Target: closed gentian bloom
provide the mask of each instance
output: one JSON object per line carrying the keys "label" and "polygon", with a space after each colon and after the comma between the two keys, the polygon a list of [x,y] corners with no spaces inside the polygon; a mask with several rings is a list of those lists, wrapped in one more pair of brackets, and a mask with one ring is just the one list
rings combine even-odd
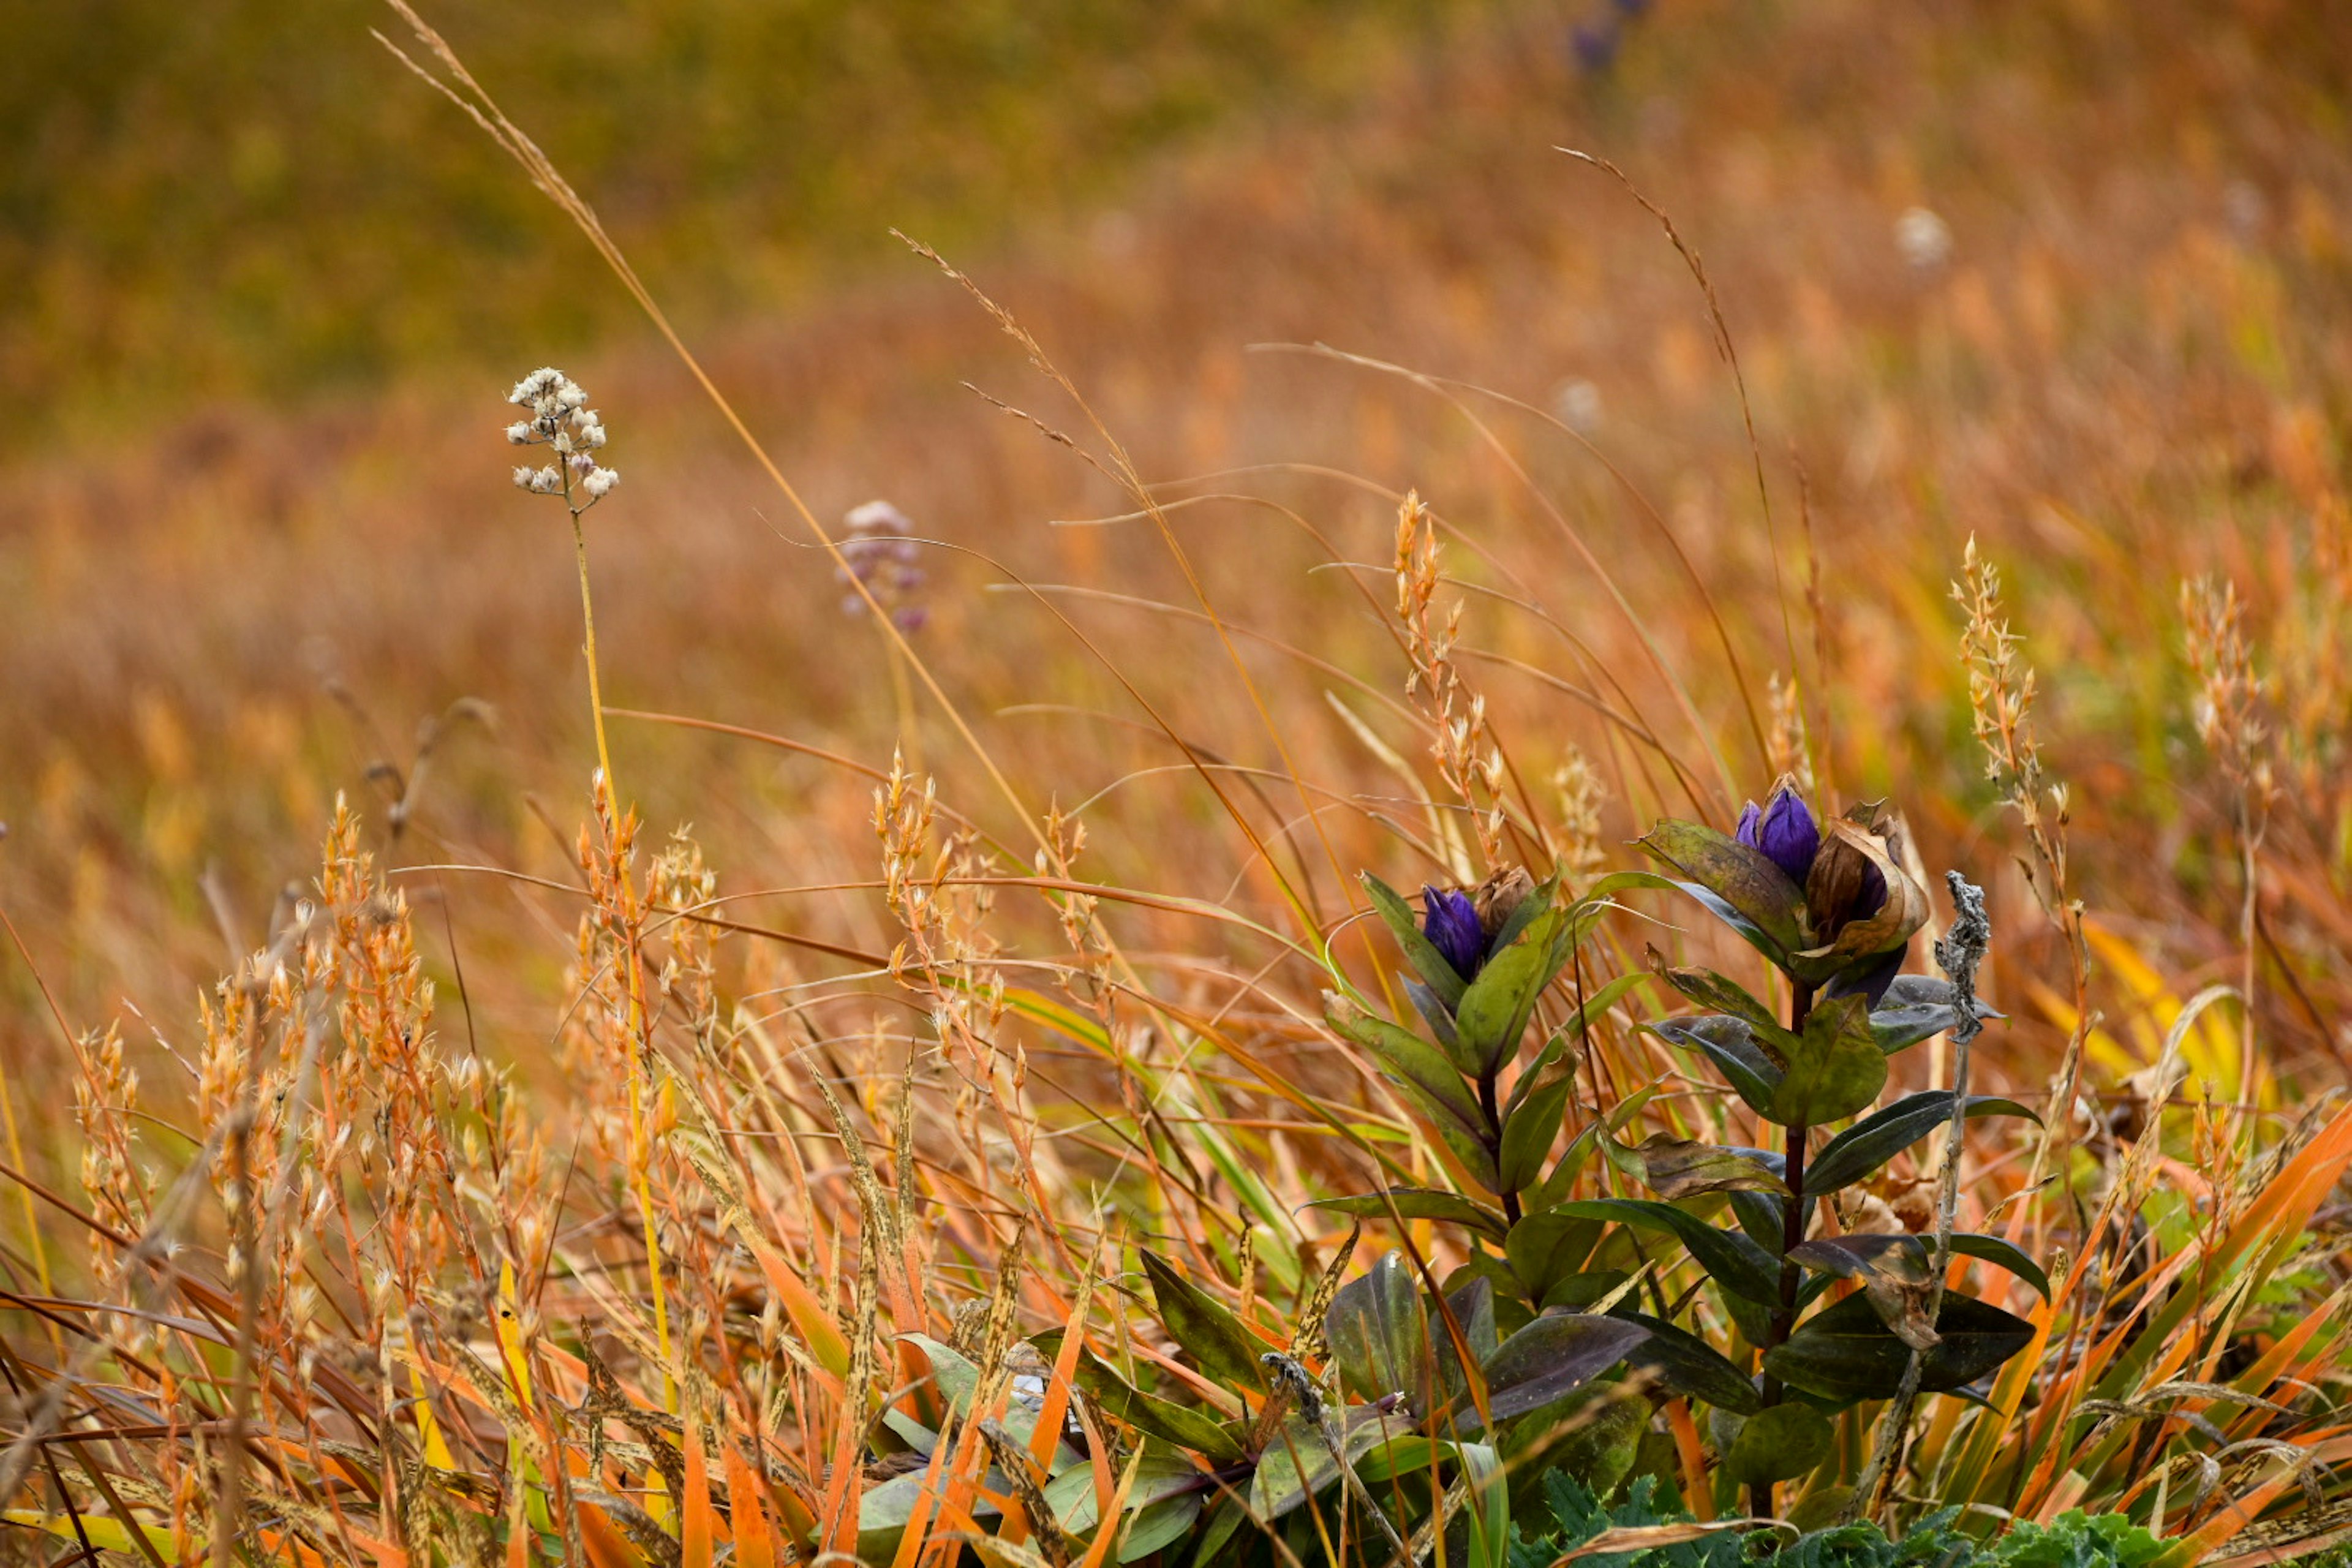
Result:
{"label": "closed gentian bloom", "polygon": [[1459,890],[1443,890],[1426,885],[1423,890],[1424,910],[1423,931],[1431,943],[1465,981],[1474,977],[1486,957],[1487,940],[1472,897]]}
{"label": "closed gentian bloom", "polygon": [[1751,800],[1744,807],[1736,834],[1738,841],[1760,851],[1801,888],[1804,885],[1822,842],[1818,825],[1790,780],[1784,777],[1777,784],[1766,805],[1759,809]]}

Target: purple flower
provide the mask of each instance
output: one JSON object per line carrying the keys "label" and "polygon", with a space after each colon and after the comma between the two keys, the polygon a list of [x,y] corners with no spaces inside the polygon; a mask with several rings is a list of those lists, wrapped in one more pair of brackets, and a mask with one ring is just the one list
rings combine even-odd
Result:
{"label": "purple flower", "polygon": [[1785,777],[1778,783],[1766,805],[1760,808],[1751,800],[1744,806],[1736,835],[1738,841],[1762,853],[1801,888],[1804,887],[1821,843],[1820,828],[1790,780]]}
{"label": "purple flower", "polygon": [[1425,885],[1423,891],[1424,910],[1423,934],[1465,982],[1474,976],[1486,959],[1487,940],[1472,897],[1459,890],[1443,890]]}

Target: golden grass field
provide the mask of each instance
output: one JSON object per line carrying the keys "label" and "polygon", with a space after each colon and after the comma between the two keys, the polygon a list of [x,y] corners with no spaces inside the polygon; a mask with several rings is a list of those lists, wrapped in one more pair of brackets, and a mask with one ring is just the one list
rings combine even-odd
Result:
{"label": "golden grass field", "polygon": [[[1784,772],[1837,805],[1884,797],[1903,813],[1942,929],[1946,867],[1988,889],[1993,933],[1972,1081],[2044,1117],[1972,1128],[1963,1203],[2046,1263],[2056,1298],[1987,1407],[1928,1405],[1899,1522],[1937,1499],[2028,1521],[2120,1510],[2197,1557],[2258,1563],[2326,1547],[2344,1521],[2341,1340],[2352,1019],[2352,13],[2286,4],[1751,7],[1692,2],[1633,16],[1609,71],[1578,70],[1549,14],[1506,7],[1372,62],[1340,108],[1240,117],[1141,161],[1108,192],[938,264],[894,244],[773,311],[685,300],[677,318],[715,402],[555,205],[539,204],[530,253],[600,325],[487,381],[421,363],[365,388],[126,408],[0,468],[0,1062],[6,1063],[7,1552],[60,1560],[760,1562],[858,1552],[860,1500],[894,1474],[867,1432],[925,1372],[904,1333],[956,1342],[996,1388],[1012,1337],[1073,1321],[1123,1368],[1204,1398],[1138,1284],[1136,1247],[1170,1255],[1277,1350],[1349,1229],[1308,1200],[1460,1173],[1323,1010],[1334,976],[1404,1009],[1357,879],[1468,885],[1508,863],[1587,886],[1661,816],[1728,826]],[[604,715],[593,725],[572,543],[559,506],[509,482],[508,382],[551,359],[593,392],[625,482],[583,520]],[[1653,1084],[1643,1130],[1750,1140],[1746,1112],[1643,1024],[1675,1005],[1649,985],[1596,1026],[1564,1136]],[[910,519],[925,624],[899,637],[843,606],[843,514],[879,498]],[[933,1450],[928,1500],[881,1561],[949,1563],[989,1490],[977,1442]],[[1644,944],[1734,967],[1739,950],[1643,894],[1592,944],[1593,979],[1641,971]],[[991,1561],[1103,1562],[1114,1531],[1041,1542],[1008,1492]],[[1378,1220],[1357,1246],[1461,1263],[1459,1235]],[[1927,1148],[1873,1195],[1919,1232]],[[1950,1082],[1942,1042],[1895,1060],[1892,1093]],[[1674,1473],[1704,1518],[1713,1447],[1693,1428]],[[634,831],[591,800],[600,744]],[[485,141],[438,100],[415,135]],[[386,56],[381,92],[431,94]]]}

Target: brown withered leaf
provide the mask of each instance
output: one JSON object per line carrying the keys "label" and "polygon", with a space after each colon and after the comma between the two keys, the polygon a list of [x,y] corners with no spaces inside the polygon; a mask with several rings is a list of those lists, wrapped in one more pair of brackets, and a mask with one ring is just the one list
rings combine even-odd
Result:
{"label": "brown withered leaf", "polygon": [[1620,1150],[1622,1159],[1612,1163],[1639,1168],[1633,1173],[1660,1197],[1670,1201],[1706,1194],[1750,1191],[1786,1195],[1789,1189],[1754,1153],[1655,1133],[1632,1150]]}
{"label": "brown withered leaf", "polygon": [[1491,942],[1534,889],[1534,881],[1526,868],[1515,866],[1500,869],[1489,876],[1472,892],[1473,902],[1484,935]]}
{"label": "brown withered leaf", "polygon": [[[1831,821],[1809,878],[1805,899],[1816,938],[1826,934],[1831,940],[1799,955],[1805,958],[1857,957],[1887,952],[1901,945],[1928,920],[1930,909],[1927,893],[1906,872],[1880,835],[1849,821]],[[1884,880],[1887,897],[1875,913],[1856,919],[1853,911],[1870,868],[1874,867]]]}

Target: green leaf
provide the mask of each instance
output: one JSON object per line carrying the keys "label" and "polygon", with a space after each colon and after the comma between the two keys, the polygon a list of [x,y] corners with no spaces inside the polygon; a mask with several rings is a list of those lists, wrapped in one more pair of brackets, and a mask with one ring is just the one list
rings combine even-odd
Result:
{"label": "green leaf", "polygon": [[[1842,1401],[1891,1397],[1896,1393],[1912,1351],[1884,1323],[1866,1294],[1847,1297],[1803,1322],[1787,1342],[1766,1353],[1765,1370],[1789,1384],[1826,1398]],[[1921,1389],[1931,1393],[1956,1389],[1991,1372],[2026,1347],[2034,1335],[2031,1324],[1979,1299],[1947,1292],[1934,1327],[1940,1342],[1921,1353]]]}
{"label": "green leaf", "polygon": [[1516,1051],[1542,992],[1559,973],[1568,956],[1567,911],[1553,909],[1537,915],[1513,944],[1494,953],[1464,993],[1455,1013],[1462,1050],[1475,1073],[1491,1074]]}
{"label": "green leaf", "polygon": [[1756,1485],[1793,1479],[1809,1474],[1827,1458],[1834,1445],[1835,1432],[1829,1419],[1818,1410],[1801,1403],[1785,1403],[1748,1416],[1723,1463],[1730,1474],[1742,1484]]}
{"label": "green leaf", "polygon": [[1766,1307],[1779,1307],[1779,1266],[1776,1260],[1747,1235],[1716,1229],[1690,1214],[1661,1201],[1628,1199],[1593,1199],[1560,1205],[1556,1212],[1584,1217],[1601,1219],[1675,1235],[1706,1272],[1727,1289]]}
{"label": "green leaf", "polygon": [[1417,1275],[1401,1249],[1391,1249],[1363,1276],[1349,1282],[1336,1293],[1326,1314],[1325,1330],[1345,1387],[1370,1403],[1399,1392],[1406,1394],[1413,1410],[1424,1414],[1434,1406],[1429,1321]]}
{"label": "green leaf", "polygon": [[1674,1200],[1709,1194],[1748,1191],[1786,1194],[1788,1190],[1778,1173],[1752,1151],[1727,1148],[1656,1133],[1629,1151],[1612,1143],[1612,1161],[1664,1199]]}
{"label": "green leaf", "polygon": [[1787,1035],[1772,1010],[1743,988],[1719,973],[1704,968],[1670,968],[1654,947],[1648,952],[1652,964],[1675,990],[1710,1013],[1732,1016],[1746,1022],[1766,1037]]}
{"label": "green leaf", "polygon": [[[1341,1458],[1335,1458],[1319,1427],[1296,1413],[1280,1422],[1252,1478],[1248,1495],[1251,1510],[1262,1521],[1277,1519],[1339,1479]],[[1340,1432],[1340,1453],[1349,1465],[1381,1442],[1412,1427],[1412,1420],[1401,1413],[1386,1413],[1368,1405],[1348,1406],[1333,1415]]]}
{"label": "green leaf", "polygon": [[1678,885],[1733,928],[1776,965],[1787,969],[1795,954],[1807,946],[1801,890],[1765,856],[1731,837],[1696,823],[1664,819],[1636,843],[1652,856],[1681,874]]}
{"label": "green leaf", "polygon": [[[1577,1065],[1573,1058],[1557,1059],[1523,1076],[1512,1109],[1505,1117],[1498,1160],[1499,1191],[1515,1193],[1538,1184],[1552,1143],[1565,1124],[1566,1106],[1573,1087]],[[1539,1074],[1545,1080],[1529,1089],[1529,1085]]]}
{"label": "green leaf", "polygon": [[[1950,1121],[1954,1097],[1951,1090],[1927,1090],[1908,1095],[1858,1121],[1831,1140],[1806,1169],[1805,1184],[1808,1194],[1824,1194],[1866,1178],[1896,1154]],[[1971,1096],[1965,1113],[1969,1119],[1990,1115],[2017,1115],[2039,1121],[2030,1110],[2012,1100],[1994,1096]]]}
{"label": "green leaf", "polygon": [[1543,1309],[1572,1309],[1580,1311],[1590,1310],[1617,1291],[1632,1277],[1625,1269],[1603,1268],[1568,1275],[1556,1281],[1545,1293],[1538,1304]]}
{"label": "green leaf", "polygon": [[1209,1517],[1208,1522],[1196,1541],[1189,1562],[1192,1568],[1213,1568],[1226,1562],[1225,1548],[1243,1523],[1250,1521],[1249,1512],[1238,1497],[1225,1497],[1218,1500]]}
{"label": "green leaf", "polygon": [[[1444,1296],[1445,1307],[1468,1350],[1471,1364],[1483,1366],[1499,1346],[1494,1279],[1481,1273]],[[1433,1312],[1429,1321],[1429,1334],[1434,1349],[1440,1391],[1444,1399],[1455,1399],[1468,1391],[1468,1382],[1454,1338],[1444,1320]]]}
{"label": "green leaf", "polygon": [[1408,1220],[1423,1219],[1461,1225],[1501,1241],[1505,1237],[1507,1224],[1500,1212],[1453,1193],[1430,1189],[1399,1187],[1381,1193],[1313,1201],[1305,1207],[1328,1209],[1355,1217],[1385,1219],[1392,1216]]}
{"label": "green leaf", "polygon": [[[1170,1499],[1198,1492],[1202,1479],[1200,1469],[1181,1455],[1160,1450],[1147,1443],[1125,1510],[1132,1513]],[[1092,1465],[1078,1465],[1050,1480],[1043,1490],[1061,1528],[1077,1536],[1090,1535],[1098,1521],[1098,1504]]]}
{"label": "green leaf", "polygon": [[1450,1060],[1460,1059],[1458,1033],[1451,1012],[1430,987],[1417,980],[1407,978],[1402,983],[1407,994]]}
{"label": "green leaf", "polygon": [[1589,1258],[1606,1226],[1601,1219],[1563,1214],[1555,1209],[1528,1214],[1513,1226],[1505,1240],[1505,1255],[1512,1271],[1530,1299],[1540,1300],[1555,1283],[1574,1274]]}
{"label": "green leaf", "polygon": [[2022,1279],[2046,1300],[2050,1298],[2051,1287],[2044,1269],[2019,1247],[2003,1238],[1985,1234],[1956,1232],[1950,1238],[1953,1252],[1994,1264]]}
{"label": "green leaf", "polygon": [[[1883,1050],[1892,1055],[1953,1026],[1958,1020],[1950,982],[1927,975],[1906,974],[1895,977],[1871,1014],[1872,1027]],[[1979,1017],[1998,1019],[2007,1016],[1979,1001],[1977,1008]]]}
{"label": "green leaf", "polygon": [[1769,1116],[1783,1078],[1783,1068],[1759,1047],[1753,1026],[1741,1019],[1721,1015],[1704,1015],[1663,1020],[1650,1026],[1653,1032],[1671,1043],[1695,1048],[1708,1058],[1748,1105],[1760,1114]]}
{"label": "green leaf", "polygon": [[1783,1126],[1814,1125],[1852,1116],[1874,1100],[1887,1079],[1886,1059],[1870,1029],[1866,997],[1856,994],[1817,1003],[1808,1018],[1796,1052],[1789,1061],[1768,1116]]}
{"label": "green leaf", "polygon": [[1396,1080],[1419,1091],[1422,1099],[1441,1108],[1463,1129],[1475,1134],[1487,1130],[1487,1120],[1460,1067],[1410,1030],[1370,1013],[1335,993],[1326,993],[1326,1019],[1337,1032],[1370,1052]]}
{"label": "green leaf", "polygon": [[1246,1331],[1230,1310],[1176,1273],[1167,1261],[1147,1249],[1139,1253],[1162,1323],[1179,1346],[1192,1354],[1201,1372],[1231,1388],[1263,1391],[1266,1385],[1257,1357],[1267,1347]]}
{"label": "green leaf", "polygon": [[899,1337],[921,1349],[931,1362],[933,1383],[942,1399],[958,1415],[969,1416],[981,1379],[980,1369],[962,1354],[944,1343],[919,1333],[908,1333]]}
{"label": "green leaf", "polygon": [[[1616,1318],[1573,1313],[1540,1316],[1503,1343],[1485,1365],[1489,1415],[1497,1423],[1510,1421],[1566,1396],[1622,1361],[1647,1336],[1643,1327]],[[1460,1415],[1462,1430],[1475,1430],[1484,1424],[1475,1407]]]}
{"label": "green leaf", "polygon": [[1667,1388],[1737,1415],[1749,1415],[1761,1408],[1760,1394],[1749,1375],[1700,1338],[1667,1322],[1627,1309],[1619,1309],[1611,1314],[1647,1329],[1650,1338],[1628,1354],[1628,1365],[1649,1371]]}
{"label": "green leaf", "polygon": [[1415,971],[1449,1008],[1458,1005],[1466,983],[1421,931],[1420,922],[1402,896],[1367,871],[1361,879],[1375,909]]}
{"label": "green leaf", "polygon": [[[1229,1464],[1241,1458],[1242,1448],[1222,1424],[1200,1411],[1164,1401],[1130,1386],[1114,1369],[1089,1352],[1080,1350],[1072,1381],[1101,1409],[1140,1432],[1192,1451],[1213,1465]],[[1065,1331],[1055,1328],[1034,1336],[1030,1342],[1049,1363],[1057,1360]]]}
{"label": "green leaf", "polygon": [[1139,1562],[1181,1538],[1191,1529],[1204,1507],[1203,1496],[1196,1491],[1160,1500],[1132,1512],[1130,1522],[1124,1526],[1126,1534],[1118,1548],[1118,1559],[1121,1563]]}

